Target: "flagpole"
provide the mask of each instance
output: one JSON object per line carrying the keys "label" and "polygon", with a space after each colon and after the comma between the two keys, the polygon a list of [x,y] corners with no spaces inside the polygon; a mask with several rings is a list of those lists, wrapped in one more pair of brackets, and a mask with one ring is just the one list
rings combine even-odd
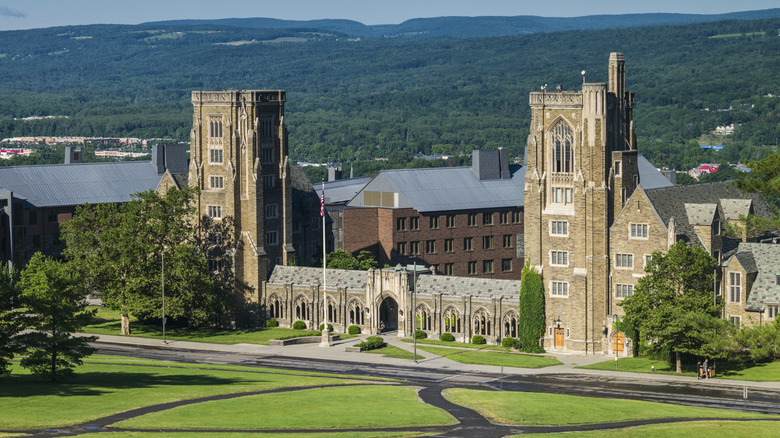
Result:
{"label": "flagpole", "polygon": [[327,294],[326,289],[327,285],[326,276],[326,236],[324,200],[325,187],[323,179],[322,183],[321,206],[322,228],[322,245],[323,257],[322,261],[323,269],[323,302],[324,322],[320,347],[328,347],[332,346],[328,328],[328,313]]}

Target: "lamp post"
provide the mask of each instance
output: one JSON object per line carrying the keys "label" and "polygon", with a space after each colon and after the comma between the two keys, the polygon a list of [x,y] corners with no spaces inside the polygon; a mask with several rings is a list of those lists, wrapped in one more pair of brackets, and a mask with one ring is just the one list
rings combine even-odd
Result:
{"label": "lamp post", "polygon": [[166,345],[166,327],[165,306],[165,302],[164,279],[164,251],[165,247],[163,244],[162,251],[161,279],[162,303],[162,328],[163,338],[162,343]]}
{"label": "lamp post", "polygon": [[414,341],[414,360],[416,364],[418,363],[417,358],[417,338],[416,334],[418,323],[417,325],[416,304],[416,280],[417,276],[416,259],[416,255],[412,255],[413,261],[413,270],[414,268],[413,277],[413,304],[412,317],[414,325],[413,335]]}
{"label": "lamp post", "polygon": [[326,233],[325,228],[326,224],[324,212],[324,196],[325,188],[323,179],[322,184],[321,206],[322,228],[322,248],[323,258],[322,262],[323,266],[323,301],[324,322],[321,341],[319,345],[321,347],[331,347],[332,345],[328,328],[328,308],[326,286],[327,288],[326,273]]}

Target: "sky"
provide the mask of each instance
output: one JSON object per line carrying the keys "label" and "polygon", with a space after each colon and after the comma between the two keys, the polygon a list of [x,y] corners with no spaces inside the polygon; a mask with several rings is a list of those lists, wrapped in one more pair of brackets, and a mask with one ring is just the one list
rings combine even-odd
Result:
{"label": "sky", "polygon": [[204,19],[266,17],[293,20],[304,20],[334,18],[355,20],[368,25],[379,24],[396,24],[412,18],[448,16],[501,16],[532,15],[550,17],[571,17],[588,15],[662,12],[675,13],[710,14],[775,8],[780,7],[778,0],[625,0],[621,2],[602,0],[390,0],[130,0],[0,0],[0,31],[86,24],[137,24],[141,22],[180,19]]}

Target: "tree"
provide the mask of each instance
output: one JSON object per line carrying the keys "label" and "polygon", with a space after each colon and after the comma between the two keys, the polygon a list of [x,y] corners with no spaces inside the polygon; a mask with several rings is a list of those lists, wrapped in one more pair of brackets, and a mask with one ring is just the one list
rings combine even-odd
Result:
{"label": "tree", "polygon": [[342,249],[338,249],[326,255],[327,268],[334,269],[351,269],[356,270],[360,268],[360,263],[352,254]]}
{"label": "tree", "polygon": [[363,250],[359,252],[357,259],[359,265],[358,269],[362,270],[377,269],[378,267],[378,263],[371,252],[366,250]]}
{"label": "tree", "polygon": [[639,279],[633,295],[618,304],[624,307],[626,321],[638,329],[641,337],[649,341],[648,349],[650,353],[668,351],[674,354],[677,372],[682,373],[681,354],[690,354],[717,357],[720,353],[712,347],[719,338],[726,335],[727,322],[719,317],[723,304],[722,299],[713,299],[713,276],[716,266],[714,259],[701,247],[688,245],[678,240],[665,255],[655,251],[646,269],[647,275]]}
{"label": "tree", "polygon": [[545,328],[545,305],[542,278],[538,271],[530,265],[530,258],[526,262],[521,274],[521,287],[519,301],[519,327],[518,334],[519,350],[534,353],[544,352],[539,345],[539,340]]}
{"label": "tree", "polygon": [[0,375],[5,374],[10,372],[10,362],[21,349],[17,341],[16,336],[21,330],[21,325],[18,319],[19,314],[14,311],[14,306],[18,293],[17,287],[18,283],[18,272],[14,270],[9,270],[4,268],[0,268]]}
{"label": "tree", "polygon": [[687,185],[694,184],[698,183],[698,181],[692,177],[686,172],[677,172],[677,184],[680,185]]}
{"label": "tree", "polygon": [[82,365],[82,359],[95,351],[88,343],[98,339],[94,337],[74,337],[73,333],[89,323],[95,312],[86,310],[85,292],[66,265],[36,252],[22,273],[20,283],[22,292],[20,298],[28,310],[22,321],[27,332],[19,335],[19,341],[27,351],[27,355],[21,361],[21,366],[30,369],[33,373],[47,377],[54,381],[59,377],[71,376],[76,365]]}

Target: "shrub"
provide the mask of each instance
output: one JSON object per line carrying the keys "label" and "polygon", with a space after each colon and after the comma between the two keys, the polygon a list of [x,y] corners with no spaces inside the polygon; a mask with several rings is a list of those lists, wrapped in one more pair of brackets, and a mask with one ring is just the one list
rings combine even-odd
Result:
{"label": "shrub", "polygon": [[355,325],[352,325],[348,327],[348,333],[351,335],[355,335],[360,334],[361,330],[359,326]]}
{"label": "shrub", "polygon": [[415,333],[415,338],[418,339],[423,339],[427,338],[427,335],[425,331],[421,330],[416,330]]}
{"label": "shrub", "polygon": [[365,339],[367,340],[356,345],[356,346],[360,347],[361,351],[364,351],[376,349],[384,347],[385,345],[383,338],[378,336],[372,336]]}
{"label": "shrub", "polygon": [[485,338],[481,335],[476,335],[472,337],[471,343],[474,344],[485,344],[486,342]]}
{"label": "shrub", "polygon": [[508,348],[516,348],[517,344],[517,340],[511,337],[507,337],[502,339],[502,346]]}
{"label": "shrub", "polygon": [[451,342],[455,341],[455,337],[450,333],[442,333],[440,336],[440,340],[443,341],[447,342]]}
{"label": "shrub", "polygon": [[266,321],[266,327],[278,327],[279,325],[279,324],[278,320],[272,318]]}
{"label": "shrub", "polygon": [[[329,332],[333,332],[333,328],[332,324],[328,323],[328,330]],[[324,328],[324,323],[321,323],[319,326],[319,330],[322,331]]]}
{"label": "shrub", "polygon": [[306,329],[306,323],[300,320],[296,321],[295,321],[293,325],[293,329],[297,330],[301,330]]}

